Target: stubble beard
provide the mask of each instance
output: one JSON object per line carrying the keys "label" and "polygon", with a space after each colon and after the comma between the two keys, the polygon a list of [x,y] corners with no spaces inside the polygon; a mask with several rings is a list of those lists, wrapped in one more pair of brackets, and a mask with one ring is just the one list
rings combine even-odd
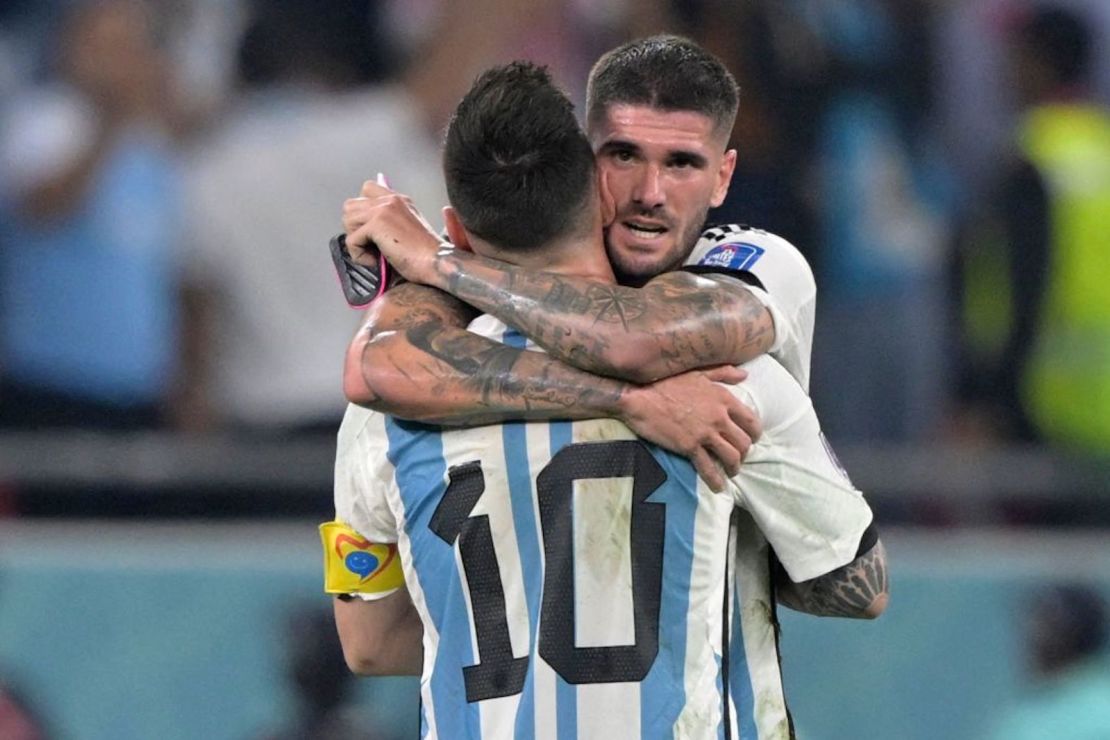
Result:
{"label": "stubble beard", "polygon": [[656,276],[680,268],[692,251],[704,227],[709,208],[708,204],[690,221],[672,249],[650,264],[639,263],[631,264],[623,259],[623,255],[609,245],[607,231],[605,246],[613,270],[619,284],[632,287],[640,287]]}

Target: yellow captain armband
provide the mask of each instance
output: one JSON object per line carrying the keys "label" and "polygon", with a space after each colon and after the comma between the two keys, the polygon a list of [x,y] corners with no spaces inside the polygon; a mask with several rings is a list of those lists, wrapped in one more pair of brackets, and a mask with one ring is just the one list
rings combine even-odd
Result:
{"label": "yellow captain armband", "polygon": [[332,594],[362,594],[383,597],[404,586],[403,574],[397,545],[372,543],[345,523],[337,520],[321,524],[319,528],[324,552],[324,592]]}

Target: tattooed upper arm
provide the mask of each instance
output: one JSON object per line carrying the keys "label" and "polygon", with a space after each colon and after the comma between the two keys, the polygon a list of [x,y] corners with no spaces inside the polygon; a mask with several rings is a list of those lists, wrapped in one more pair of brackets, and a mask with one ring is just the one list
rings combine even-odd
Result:
{"label": "tattooed upper arm", "polygon": [[639,288],[615,285],[602,280],[529,270],[469,253],[453,251],[442,254],[436,264],[436,284],[462,300],[520,330],[558,359],[593,373],[646,383],[691,369],[750,360],[766,351],[773,344],[774,328],[770,313],[742,283],[717,274],[704,278],[686,271],[666,272]]}
{"label": "tattooed upper arm", "polygon": [[855,618],[876,618],[885,610],[889,597],[889,583],[885,550],[880,540],[872,548],[848,564],[829,573],[802,583],[791,583],[781,567],[776,571],[776,591],[779,602],[793,609],[818,616],[833,616]]}
{"label": "tattooed upper arm", "polygon": [[464,328],[478,315],[477,310],[454,297],[437,289],[413,283],[403,283],[394,287],[378,300],[368,313],[363,329],[370,338],[387,331],[399,331],[430,322],[449,327]]}
{"label": "tattooed upper arm", "polygon": [[625,385],[608,378],[597,378],[538,353],[503,344],[465,330],[476,313],[471,307],[433,288],[407,283],[393,289],[371,309],[364,326],[349,347],[343,383],[348,400],[400,418],[444,424],[482,424],[522,418],[588,418],[615,415]]}

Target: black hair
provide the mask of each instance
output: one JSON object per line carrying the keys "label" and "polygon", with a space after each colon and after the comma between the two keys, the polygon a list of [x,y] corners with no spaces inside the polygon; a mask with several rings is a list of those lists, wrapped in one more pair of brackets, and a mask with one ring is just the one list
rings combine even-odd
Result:
{"label": "black hair", "polygon": [[644,105],[664,111],[690,111],[706,115],[714,121],[716,131],[730,132],[736,117],[739,95],[739,89],[735,79],[720,60],[689,39],[673,35],[657,35],[629,42],[612,50],[601,57],[591,70],[587,88],[587,119],[592,127],[603,118],[610,104]]}
{"label": "black hair", "polygon": [[444,151],[444,171],[448,197],[466,230],[501,249],[527,251],[572,232],[593,192],[594,160],[592,150],[574,115],[572,102],[552,82],[545,67],[521,61],[489,69],[479,76],[460,103],[448,126]]}

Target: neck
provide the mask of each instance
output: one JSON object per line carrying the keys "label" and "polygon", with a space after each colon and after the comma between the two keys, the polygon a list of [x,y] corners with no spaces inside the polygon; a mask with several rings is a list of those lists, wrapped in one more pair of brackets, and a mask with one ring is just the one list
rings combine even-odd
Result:
{"label": "neck", "polygon": [[570,277],[615,283],[616,280],[605,251],[603,236],[599,228],[588,233],[570,236],[550,243],[535,251],[521,254],[499,250],[472,239],[475,252],[482,256],[501,261],[529,270],[548,272]]}

